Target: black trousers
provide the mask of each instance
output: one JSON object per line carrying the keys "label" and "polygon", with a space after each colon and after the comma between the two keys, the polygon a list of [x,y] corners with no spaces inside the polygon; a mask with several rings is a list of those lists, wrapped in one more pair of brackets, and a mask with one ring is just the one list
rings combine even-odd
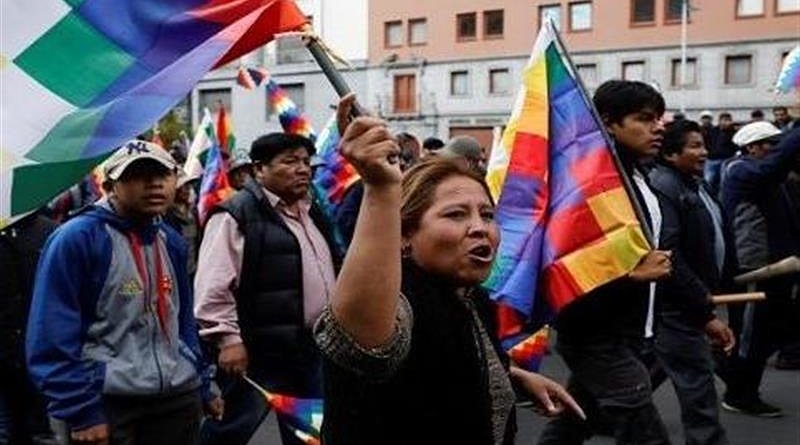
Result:
{"label": "black trousers", "polygon": [[620,336],[607,335],[584,336],[574,340],[559,333],[556,349],[562,356],[572,373],[569,379],[567,389],[586,412],[588,418],[585,422],[573,415],[564,415],[549,421],[539,440],[539,445],[580,445],[604,426],[610,427],[618,445],[664,445],[670,443],[666,429],[652,401],[649,368],[655,359],[651,344],[641,339],[626,339]]}
{"label": "black trousers", "polygon": [[772,279],[758,286],[758,290],[764,291],[768,297],[766,301],[729,305],[728,310],[730,326],[736,336],[737,344],[731,356],[718,362],[718,373],[726,383],[725,399],[735,403],[747,403],[759,398],[759,390],[767,360],[785,341],[792,339],[798,329],[796,324],[789,320],[795,315],[790,296],[794,284],[792,280]]}
{"label": "black trousers", "polygon": [[202,416],[202,402],[198,391],[193,391],[184,394],[164,397],[124,397],[106,396],[103,401],[110,428],[110,444],[115,445],[195,445],[199,438],[200,421]]}
{"label": "black trousers", "polygon": [[652,385],[654,392],[668,377],[672,383],[679,401],[686,445],[725,445],[729,443],[724,428],[720,425],[717,393],[714,384],[714,364],[710,345],[702,328],[687,325],[679,312],[666,312],[661,314],[656,337],[656,355],[659,361],[652,373]]}
{"label": "black trousers", "polygon": [[0,411],[0,430],[0,444],[28,445],[44,443],[54,443],[55,439],[50,428],[43,399],[30,380],[26,369],[19,364],[4,360],[0,360]]}

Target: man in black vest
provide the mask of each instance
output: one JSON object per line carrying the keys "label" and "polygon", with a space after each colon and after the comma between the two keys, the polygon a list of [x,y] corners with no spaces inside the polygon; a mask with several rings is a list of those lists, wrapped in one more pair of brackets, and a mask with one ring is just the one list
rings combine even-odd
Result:
{"label": "man in black vest", "polygon": [[[270,410],[263,398],[239,376],[246,374],[270,391],[302,398],[321,397],[321,362],[311,334],[311,327],[333,291],[335,282],[332,238],[320,212],[308,197],[311,176],[310,159],[316,150],[311,140],[300,136],[274,132],[254,140],[250,152],[255,178],[247,181],[242,189],[214,210],[206,226],[198,262],[195,312],[202,338],[218,351],[219,381],[226,404],[225,415],[221,421],[209,420],[204,424],[201,443],[207,444],[245,445]],[[301,443],[284,423],[279,422],[284,445]]]}

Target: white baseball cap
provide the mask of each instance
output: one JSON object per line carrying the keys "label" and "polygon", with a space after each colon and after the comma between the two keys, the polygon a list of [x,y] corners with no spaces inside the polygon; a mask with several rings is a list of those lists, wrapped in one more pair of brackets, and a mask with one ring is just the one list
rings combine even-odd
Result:
{"label": "white baseball cap", "polygon": [[159,145],[147,141],[139,140],[131,140],[118,149],[114,154],[105,161],[103,165],[105,177],[112,180],[118,180],[127,167],[137,161],[144,159],[150,159],[156,161],[169,170],[173,171],[177,169],[177,164],[170,154]]}
{"label": "white baseball cap", "polygon": [[732,139],[733,143],[740,147],[744,147],[753,143],[761,141],[775,137],[781,134],[780,130],[771,123],[764,121],[759,121],[745,125],[735,133]]}

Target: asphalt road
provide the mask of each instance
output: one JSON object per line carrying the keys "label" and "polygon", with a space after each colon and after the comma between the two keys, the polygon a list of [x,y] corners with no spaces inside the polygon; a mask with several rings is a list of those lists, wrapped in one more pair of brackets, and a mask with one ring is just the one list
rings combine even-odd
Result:
{"label": "asphalt road", "polygon": [[[722,411],[722,422],[726,429],[732,445],[800,445],[800,371],[785,371],[775,370],[771,365],[767,368],[762,386],[762,395],[765,401],[784,408],[784,416],[776,419],[764,419],[729,413]],[[672,439],[674,445],[684,444],[678,403],[671,385],[664,383],[655,394],[656,402]],[[521,409],[518,413],[518,433],[516,443],[520,445],[535,445],[545,420],[535,415],[532,411]],[[273,413],[270,415],[251,441],[249,445],[281,445]],[[567,371],[557,354],[546,357],[542,372],[562,382],[566,381]],[[606,437],[595,437],[585,443],[589,445],[613,445],[613,440]],[[718,381],[718,392],[722,391],[723,385]]]}

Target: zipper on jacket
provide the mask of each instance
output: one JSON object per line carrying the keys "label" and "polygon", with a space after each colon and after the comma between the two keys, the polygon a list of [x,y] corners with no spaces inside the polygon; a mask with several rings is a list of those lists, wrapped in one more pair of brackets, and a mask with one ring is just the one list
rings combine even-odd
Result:
{"label": "zipper on jacket", "polygon": [[[160,324],[157,314],[151,308],[153,291],[152,278],[150,268],[145,267],[147,275],[148,292],[146,294],[145,308],[150,317],[153,322],[153,326],[151,338],[152,339],[151,343],[154,361],[155,363],[159,381],[159,393],[164,393],[164,380],[163,373],[157,351],[158,331]],[[152,248],[158,248],[158,241],[157,237],[153,244]],[[143,248],[145,257],[148,257],[146,249]],[[155,258],[155,254],[150,256]],[[159,286],[157,282],[155,286]]]}

